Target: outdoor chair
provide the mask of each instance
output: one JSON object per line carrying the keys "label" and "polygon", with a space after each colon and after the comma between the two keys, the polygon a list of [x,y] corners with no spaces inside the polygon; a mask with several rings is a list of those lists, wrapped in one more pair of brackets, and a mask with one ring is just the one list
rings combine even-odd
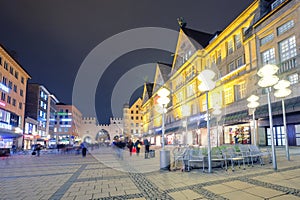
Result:
{"label": "outdoor chair", "polygon": [[233,147],[229,147],[227,148],[222,150],[222,154],[225,160],[225,166],[226,171],[228,170],[227,161],[230,161],[231,163],[232,172],[233,171],[235,171],[234,167],[234,163],[237,162],[238,162],[238,165],[240,169],[240,161],[243,161],[243,169],[245,169],[245,160],[244,158],[240,153],[236,152],[234,148]]}
{"label": "outdoor chair", "polygon": [[222,154],[222,153],[219,148],[212,148],[211,155],[211,162],[217,162],[221,163],[221,167],[223,168],[225,163],[225,160]]}
{"label": "outdoor chair", "polygon": [[202,162],[202,170],[204,173],[204,157],[201,149],[189,149],[188,152],[188,163],[187,170],[190,171],[191,169],[191,163],[198,162]]}
{"label": "outdoor chair", "polygon": [[[251,161],[253,160],[252,155],[250,153],[249,145],[241,144],[239,144],[238,147],[239,150],[241,155],[245,158],[243,159],[247,159],[248,166],[250,166],[250,159]],[[253,162],[252,161],[252,166],[253,166]]]}
{"label": "outdoor chair", "polygon": [[178,164],[181,160],[183,166],[182,168],[183,170],[185,168],[185,164],[184,160],[186,156],[187,151],[187,147],[178,147],[174,149],[173,148],[174,162],[174,166],[175,170],[177,169],[178,165]]}
{"label": "outdoor chair", "polygon": [[250,153],[251,163],[252,161],[252,165],[253,167],[253,163],[254,159],[259,159],[261,165],[264,165],[264,162],[263,157],[266,156],[268,157],[269,161],[269,163],[272,163],[272,159],[271,154],[268,150],[268,148],[266,151],[262,151],[257,147],[259,146],[254,145],[250,145],[249,147]]}

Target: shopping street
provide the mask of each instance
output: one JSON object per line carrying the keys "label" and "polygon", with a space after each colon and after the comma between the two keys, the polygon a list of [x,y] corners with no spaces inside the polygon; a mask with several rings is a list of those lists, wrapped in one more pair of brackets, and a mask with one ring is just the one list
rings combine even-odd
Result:
{"label": "shopping street", "polygon": [[65,199],[67,200],[88,199],[176,199],[180,200],[185,199],[288,199],[300,199],[300,149],[296,147],[290,148],[291,156],[291,161],[286,161],[284,148],[276,148],[277,152],[278,172],[273,171],[272,164],[267,163],[261,167],[258,163],[253,167],[246,166],[246,170],[237,168],[233,173],[231,170],[226,171],[221,168],[213,168],[213,173],[202,173],[201,169],[194,169],[189,172],[173,171],[163,171],[159,170],[159,154],[157,149],[155,158],[148,159],[144,159],[143,154],[137,157],[134,153],[131,158],[128,152],[124,152],[124,159],[121,160],[117,158],[111,148],[102,148],[91,151],[89,155],[83,158],[81,155],[69,154],[58,154],[54,152],[43,152],[40,157],[29,155],[13,155],[9,157],[1,157],[0,162],[1,173],[0,176],[0,199],[6,200],[13,199],[28,200],[41,199]]}

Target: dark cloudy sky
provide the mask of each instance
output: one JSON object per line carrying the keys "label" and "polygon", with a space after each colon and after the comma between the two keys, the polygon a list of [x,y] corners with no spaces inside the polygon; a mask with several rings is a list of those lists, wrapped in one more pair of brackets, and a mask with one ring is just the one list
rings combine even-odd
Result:
{"label": "dark cloudy sky", "polygon": [[[168,0],[159,1],[141,0],[53,0],[0,0],[0,24],[1,28],[0,35],[0,43],[10,50],[14,50],[19,61],[32,77],[31,82],[39,83],[43,85],[61,101],[67,104],[72,104],[72,91],[77,72],[89,53],[98,45],[110,37],[127,30],[144,27],[161,27],[178,31],[177,17],[183,16],[189,28],[211,33],[222,30],[254,1],[250,0],[211,0],[207,1],[201,0],[188,1]],[[172,61],[171,53],[153,49],[144,49],[139,51],[133,51],[119,57],[106,70],[105,77],[101,77],[94,97],[87,97],[95,101],[97,116],[100,123],[108,123],[109,119],[113,114],[111,107],[112,89],[120,77],[120,73],[124,73],[133,67],[149,63],[154,63],[158,61],[168,62]],[[126,103],[127,99],[119,99],[120,106]],[[82,108],[84,117],[92,114],[86,113]],[[142,75],[141,79],[146,79],[147,75]],[[120,109],[118,116],[122,118]],[[99,54],[99,60],[103,59]],[[154,77],[148,77],[151,81]],[[174,49],[176,44],[174,39]]]}

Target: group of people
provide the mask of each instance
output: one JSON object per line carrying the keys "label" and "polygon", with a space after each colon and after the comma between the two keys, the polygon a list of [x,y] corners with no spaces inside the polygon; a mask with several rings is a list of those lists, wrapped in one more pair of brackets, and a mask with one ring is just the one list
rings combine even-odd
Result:
{"label": "group of people", "polygon": [[139,139],[134,142],[130,138],[126,145],[125,141],[119,138],[116,138],[113,143],[113,146],[117,148],[117,156],[122,159],[123,159],[122,150],[124,150],[126,146],[129,150],[130,156],[132,156],[133,151],[134,147],[136,151],[136,155],[139,156],[141,148],[141,145],[144,144],[145,146],[145,159],[149,158],[150,144],[150,143],[147,138],[142,143]]}

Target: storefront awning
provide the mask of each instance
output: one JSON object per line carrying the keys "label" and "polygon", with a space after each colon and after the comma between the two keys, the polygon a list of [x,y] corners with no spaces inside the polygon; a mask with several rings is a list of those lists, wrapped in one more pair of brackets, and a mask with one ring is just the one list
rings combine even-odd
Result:
{"label": "storefront awning", "polygon": [[237,112],[233,113],[232,113],[222,116],[220,122],[219,120],[219,124],[235,124],[249,122],[249,117],[248,110],[244,110],[242,111]]}
{"label": "storefront awning", "polygon": [[[296,98],[285,99],[285,107],[286,113],[291,113],[300,111],[300,97],[294,97]],[[256,118],[268,118],[269,116],[268,108],[268,104],[267,104],[257,108],[255,114]],[[272,115],[278,115],[282,114],[282,102],[280,101],[276,101],[278,102],[274,102],[271,104],[272,110]]]}
{"label": "storefront awning", "polygon": [[8,132],[0,131],[0,137],[5,139],[14,138],[18,138],[24,136],[21,134],[14,133],[12,132]]}

